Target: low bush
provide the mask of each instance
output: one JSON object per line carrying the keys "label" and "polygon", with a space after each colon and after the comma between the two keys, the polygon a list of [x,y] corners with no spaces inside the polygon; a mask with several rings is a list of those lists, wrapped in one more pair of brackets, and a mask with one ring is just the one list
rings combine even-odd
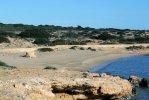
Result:
{"label": "low bush", "polygon": [[44,45],[49,44],[49,42],[48,38],[36,38],[34,42],[34,44]]}
{"label": "low bush", "polygon": [[38,51],[43,52],[48,52],[55,51],[51,48],[39,48]]}
{"label": "low bush", "polygon": [[0,37],[0,43],[10,43],[9,39],[7,37],[1,36]]}
{"label": "low bush", "polygon": [[68,49],[77,50],[75,49],[81,50],[85,50],[85,48],[83,47],[73,46]]}
{"label": "low bush", "polygon": [[78,48],[81,50],[85,50],[85,48],[83,47]]}
{"label": "low bush", "polygon": [[5,63],[1,61],[0,62],[0,66],[5,67],[3,68],[8,68],[12,69],[16,68],[16,67],[8,65]]}
{"label": "low bush", "polygon": [[96,51],[96,49],[89,47],[88,46],[87,50]]}
{"label": "low bush", "polygon": [[130,46],[125,48],[128,50],[136,50],[145,49],[145,47],[143,46]]}
{"label": "low bush", "polygon": [[20,36],[22,38],[46,38],[50,37],[50,35],[48,31],[46,29],[42,28],[35,28],[27,30],[26,29],[23,33],[22,31],[20,34],[17,35]]}
{"label": "low bush", "polygon": [[11,37],[15,37],[17,35],[14,33],[10,32],[0,31],[0,36],[9,37],[7,36]]}
{"label": "low bush", "polygon": [[0,66],[9,66],[7,64],[1,61],[0,62]]}
{"label": "low bush", "polygon": [[75,50],[79,47],[77,46],[73,46],[68,49],[70,49]]}
{"label": "low bush", "polygon": [[57,68],[50,66],[48,66],[43,69],[53,70],[57,70]]}
{"label": "low bush", "polygon": [[148,49],[149,49],[149,46],[145,47]]}

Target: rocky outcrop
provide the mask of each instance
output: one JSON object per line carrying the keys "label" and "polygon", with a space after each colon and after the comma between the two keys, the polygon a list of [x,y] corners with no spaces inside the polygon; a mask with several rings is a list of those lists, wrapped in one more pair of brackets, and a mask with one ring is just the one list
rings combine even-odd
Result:
{"label": "rocky outcrop", "polygon": [[143,78],[140,83],[140,86],[145,87],[149,87],[149,78]]}
{"label": "rocky outcrop", "polygon": [[117,77],[112,76],[104,74],[102,75],[97,74],[93,73],[84,72],[70,71],[59,71],[39,70],[30,70],[32,69],[26,70],[19,70],[17,69],[13,71],[6,71],[7,75],[8,73],[7,80],[6,77],[0,77],[0,99],[5,100],[5,99],[12,100],[12,99],[17,100],[45,100],[76,100],[97,99],[106,99],[104,100],[111,99],[118,99],[122,98],[127,97],[132,94],[132,87],[129,81],[128,81],[117,76]]}
{"label": "rocky outcrop", "polygon": [[141,82],[141,78],[140,78],[136,76],[130,76],[129,79],[128,79],[131,84],[136,87],[139,87]]}
{"label": "rocky outcrop", "polygon": [[130,76],[128,80],[134,87],[149,87],[149,78],[142,78],[135,76]]}

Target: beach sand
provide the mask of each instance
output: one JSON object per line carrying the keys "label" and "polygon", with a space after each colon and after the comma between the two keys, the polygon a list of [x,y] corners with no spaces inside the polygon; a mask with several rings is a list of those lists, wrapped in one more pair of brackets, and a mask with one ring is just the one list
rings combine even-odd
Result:
{"label": "beach sand", "polygon": [[[77,50],[68,49],[73,46],[61,46],[45,47],[47,48],[51,48],[55,50],[51,52],[39,52],[38,49],[41,48],[46,48],[44,47],[38,47],[36,46],[28,48],[24,47],[6,47],[0,48],[0,61],[4,62],[9,65],[17,67],[17,69],[0,69],[0,84],[1,82],[0,89],[0,100],[6,100],[6,98],[10,100],[14,99],[15,100],[24,100],[24,98],[31,98],[31,100],[38,100],[36,99],[42,100],[44,97],[47,100],[73,100],[74,97],[80,100],[86,100],[90,98],[95,98],[99,99],[100,98],[111,97],[111,93],[114,98],[118,98],[127,97],[132,94],[132,86],[128,80],[122,79],[117,76],[109,76],[104,73],[100,75],[96,73],[80,72],[104,63],[124,57],[131,56],[138,53],[133,51],[128,51],[124,48],[130,45],[81,45],[78,47],[82,47],[86,50],[75,49]],[[45,70],[43,69],[48,66],[57,68],[59,70]],[[28,57],[24,57],[27,51],[28,54],[33,54],[33,58]],[[88,46],[97,50],[95,51],[87,50]],[[74,91],[77,91],[77,95],[76,95]],[[90,95],[86,95],[87,92]]]}
{"label": "beach sand", "polygon": [[[76,49],[78,50],[74,50],[68,49],[73,46],[65,46],[61,45],[63,46],[59,46],[49,47],[54,49],[54,51],[52,52],[38,52],[37,49],[40,48],[44,48],[42,47],[24,48],[5,48],[0,50],[0,61],[2,61],[8,64],[8,65],[15,66],[18,68],[36,68],[43,69],[44,67],[51,66],[61,70],[79,70],[77,71],[87,70],[88,68],[92,68],[96,66],[107,62],[113,60],[123,57],[134,55],[126,50],[124,45],[90,45],[80,46],[78,47],[83,47],[86,49],[89,47],[95,48],[96,50],[97,51],[86,50],[82,50]],[[35,52],[36,57],[35,58],[31,58],[21,57],[27,52]]]}

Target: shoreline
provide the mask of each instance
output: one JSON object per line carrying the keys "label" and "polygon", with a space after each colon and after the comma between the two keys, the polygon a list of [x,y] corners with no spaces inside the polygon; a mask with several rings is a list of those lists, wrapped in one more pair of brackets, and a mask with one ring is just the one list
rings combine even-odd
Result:
{"label": "shoreline", "polygon": [[[41,52],[37,51],[38,48],[42,48],[44,47],[26,48],[14,48],[12,49],[8,48],[0,50],[0,61],[3,61],[9,65],[17,66],[17,69],[11,70],[6,70],[0,69],[1,74],[0,75],[0,81],[2,84],[0,87],[2,93],[7,92],[7,97],[10,97],[10,95],[14,95],[14,99],[17,94],[14,94],[16,91],[22,95],[21,93],[27,97],[34,98],[38,98],[42,97],[47,98],[58,98],[58,99],[62,98],[66,99],[67,98],[70,100],[75,97],[80,99],[81,98],[85,99],[94,98],[106,98],[111,96],[111,93],[114,98],[126,98],[131,96],[132,92],[132,88],[133,88],[131,84],[128,80],[120,78],[119,76],[112,76],[104,74],[91,73],[87,72],[82,72],[82,71],[104,63],[125,57],[131,56],[136,54],[128,51],[123,48],[115,47],[117,48],[109,47],[89,46],[79,46],[85,48],[85,50],[73,50],[67,49],[73,46],[59,46],[55,47],[47,47],[55,50],[52,52]],[[34,52],[37,57],[34,58],[21,57],[27,52]],[[51,66],[56,68],[59,70],[47,70],[43,69],[47,66]],[[84,88],[86,92],[90,92],[94,95],[85,95]],[[93,47],[96,51],[87,50],[88,47]],[[3,88],[9,88],[9,91],[4,91],[3,92]],[[75,90],[79,95],[73,94]],[[25,94],[27,90],[30,94]],[[88,88],[92,86],[94,88]],[[1,98],[6,98],[2,96]],[[49,91],[50,88],[50,93]],[[100,93],[99,91],[100,88]],[[78,92],[79,89],[79,94]]]}
{"label": "shoreline", "polygon": [[99,73],[96,71],[99,70],[114,62],[121,59],[129,57],[137,56],[141,54],[133,54],[131,55],[127,55],[113,59],[113,60],[106,61],[105,63],[102,63],[92,68],[89,68],[87,71],[95,73]]}
{"label": "shoreline", "polygon": [[[106,44],[106,47],[105,47],[98,45],[80,45],[79,47],[87,48],[90,47],[96,49],[96,51],[84,50],[70,50],[69,48],[73,46],[69,45],[71,46],[66,45],[68,46],[61,46],[43,47],[25,48],[14,48],[10,49],[10,48],[1,49],[0,52],[0,60],[10,65],[15,66],[19,68],[37,68],[42,69],[47,66],[52,66],[58,68],[56,69],[65,70],[75,70],[79,71],[86,70],[90,68],[93,68],[97,66],[113,60],[119,59],[120,58],[135,55],[121,47],[115,46],[117,47],[108,47]],[[26,53],[24,52],[35,52],[36,56],[36,58],[26,58],[20,56],[22,56]],[[55,50],[52,52],[38,52],[37,49],[40,48],[51,48]]]}
{"label": "shoreline", "polygon": [[[129,45],[123,44],[119,44],[121,45],[78,45],[76,46],[86,48],[90,47],[96,49],[96,51],[84,50],[70,50],[69,48],[75,45],[66,45],[48,46],[41,46],[29,48],[4,48],[0,50],[0,60],[9,64],[10,65],[15,66],[19,68],[37,68],[42,69],[47,66],[51,66],[61,70],[72,70],[83,71],[88,69],[93,68],[99,65],[101,65],[108,62],[119,59],[120,58],[136,55],[141,54],[147,54],[148,50],[145,50],[129,51],[124,48],[130,46],[135,45],[133,44]],[[31,58],[31,59],[20,57],[22,56],[27,52],[35,52],[35,53],[37,57],[35,58]],[[50,52],[46,53],[42,52],[39,52],[36,50],[40,48],[50,48],[54,49],[54,52]],[[149,45],[149,44],[144,44],[144,46],[145,46]],[[140,45],[141,44],[134,44],[136,45]]]}

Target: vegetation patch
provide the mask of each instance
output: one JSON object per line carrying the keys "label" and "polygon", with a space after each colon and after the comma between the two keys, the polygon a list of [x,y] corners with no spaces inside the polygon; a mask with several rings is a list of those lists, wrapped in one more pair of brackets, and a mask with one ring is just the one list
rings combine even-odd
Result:
{"label": "vegetation patch", "polygon": [[46,30],[43,28],[31,28],[33,29],[26,30],[22,32],[17,36],[19,36],[23,38],[46,38],[50,37],[50,35],[47,30]]}
{"label": "vegetation patch", "polygon": [[149,30],[136,30],[122,29],[106,28],[94,29],[96,28],[84,27],[80,26],[74,27],[66,27],[50,25],[39,25],[37,26],[33,25],[15,24],[6,24],[0,23],[0,43],[4,42],[8,42],[10,41],[6,38],[9,37],[17,37],[17,36],[24,39],[24,38],[35,39],[34,43],[40,45],[52,45],[50,46],[59,45],[85,45],[89,43],[111,44],[117,44],[121,43],[125,44],[144,43],[149,43]]}
{"label": "vegetation patch", "polygon": [[57,70],[57,68],[50,66],[48,66],[43,69],[50,70]]}
{"label": "vegetation patch", "polygon": [[0,31],[0,36],[9,37],[7,36],[11,37],[15,37],[17,35],[11,32]]}
{"label": "vegetation patch", "polygon": [[10,32],[0,31],[0,43],[10,43],[9,39],[6,37],[15,37],[15,34]]}
{"label": "vegetation patch", "polygon": [[87,50],[96,51],[96,49],[89,47],[88,46]]}
{"label": "vegetation patch", "polygon": [[77,50],[75,49],[81,50],[85,50],[85,48],[83,47],[73,46],[68,49]]}
{"label": "vegetation patch", "polygon": [[145,47],[143,46],[130,46],[125,48],[128,50],[136,50],[145,49]]}
{"label": "vegetation patch", "polygon": [[81,50],[85,50],[85,48],[83,47],[78,48]]}
{"label": "vegetation patch", "polygon": [[1,61],[0,62],[0,66],[2,66],[2,68],[7,69],[12,69],[16,68],[16,67],[8,65],[5,63]]}
{"label": "vegetation patch", "polygon": [[48,38],[36,38],[34,42],[34,44],[44,45],[49,44],[49,42]]}
{"label": "vegetation patch", "polygon": [[9,39],[7,37],[1,36],[0,37],[0,43],[10,43]]}
{"label": "vegetation patch", "polygon": [[43,52],[50,52],[55,51],[51,48],[39,48],[38,51]]}
{"label": "vegetation patch", "polygon": [[149,46],[147,46],[146,49],[149,49]]}
{"label": "vegetation patch", "polygon": [[79,47],[77,46],[73,46],[68,49],[70,49],[75,50]]}

